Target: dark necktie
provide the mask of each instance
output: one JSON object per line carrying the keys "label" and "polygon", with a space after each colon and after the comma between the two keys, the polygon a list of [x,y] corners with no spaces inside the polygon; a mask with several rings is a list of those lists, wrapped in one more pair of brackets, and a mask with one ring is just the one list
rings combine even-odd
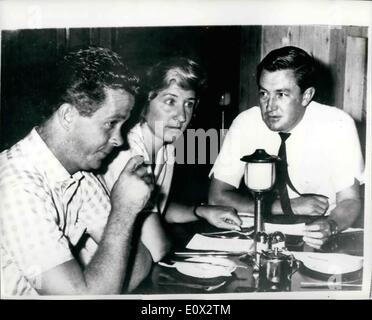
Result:
{"label": "dark necktie", "polygon": [[284,214],[293,215],[293,210],[292,210],[288,193],[287,185],[295,192],[300,195],[300,193],[296,190],[291,181],[289,177],[288,171],[288,167],[286,151],[286,140],[290,137],[290,133],[279,132],[281,139],[281,144],[279,150],[278,155],[281,160],[277,164],[277,187],[279,194],[281,206]]}

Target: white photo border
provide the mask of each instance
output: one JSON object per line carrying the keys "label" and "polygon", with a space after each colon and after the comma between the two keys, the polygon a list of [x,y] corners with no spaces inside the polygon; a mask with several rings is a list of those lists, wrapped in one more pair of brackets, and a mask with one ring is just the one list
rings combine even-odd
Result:
{"label": "white photo border", "polygon": [[[312,293],[308,292],[252,293],[244,293],[193,295],[188,294],[164,295],[77,296],[49,296],[39,297],[35,299],[140,299],[146,300],[159,299],[206,299],[210,300],[235,299],[368,299],[371,295],[371,283],[372,263],[371,256],[372,238],[372,220],[371,159],[372,89],[371,76],[372,72],[371,59],[372,47],[371,43],[372,35],[372,2],[366,1],[257,1],[231,0],[141,0],[71,1],[0,1],[0,30],[59,28],[105,27],[166,26],[241,25],[312,25],[316,24],[331,25],[344,25],[367,26],[368,30],[367,108],[366,169],[365,212],[365,225],[364,254],[363,290],[358,292],[352,291],[334,292],[328,291]],[[12,299],[23,299],[20,297],[12,297]]]}

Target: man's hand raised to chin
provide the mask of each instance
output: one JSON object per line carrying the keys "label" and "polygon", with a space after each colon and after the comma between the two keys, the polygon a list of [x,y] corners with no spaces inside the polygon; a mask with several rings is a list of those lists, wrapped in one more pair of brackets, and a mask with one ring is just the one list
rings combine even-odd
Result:
{"label": "man's hand raised to chin", "polygon": [[133,156],[128,162],[113,187],[111,194],[111,202],[113,210],[123,211],[127,213],[136,214],[144,208],[150,198],[153,187],[153,176],[149,173],[147,165],[144,164],[144,160],[142,156]]}

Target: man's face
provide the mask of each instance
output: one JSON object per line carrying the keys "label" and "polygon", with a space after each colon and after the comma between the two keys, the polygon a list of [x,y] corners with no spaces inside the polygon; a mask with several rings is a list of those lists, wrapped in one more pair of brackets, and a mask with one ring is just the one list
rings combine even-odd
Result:
{"label": "man's face", "polygon": [[293,70],[288,69],[282,70],[270,72],[266,70],[263,70],[259,82],[259,103],[263,120],[270,130],[275,131],[287,132],[294,128],[301,120],[305,112],[305,108],[308,103],[301,92],[300,88],[297,84]]}
{"label": "man's face", "polygon": [[174,82],[168,88],[161,90],[155,98],[150,101],[147,113],[145,116],[146,122],[157,138],[163,139],[164,143],[171,143],[178,139],[186,128],[189,123],[190,122],[196,101],[195,92],[192,90],[185,90],[181,88]]}
{"label": "man's face", "polygon": [[134,96],[123,90],[115,89],[105,89],[106,97],[99,109],[89,117],[82,116],[77,114],[74,121],[71,132],[71,138],[73,145],[74,154],[70,154],[75,166],[79,170],[87,170],[98,169],[101,165],[103,159],[116,147],[122,145],[123,141],[121,134],[121,127],[129,117],[132,108],[134,104]]}

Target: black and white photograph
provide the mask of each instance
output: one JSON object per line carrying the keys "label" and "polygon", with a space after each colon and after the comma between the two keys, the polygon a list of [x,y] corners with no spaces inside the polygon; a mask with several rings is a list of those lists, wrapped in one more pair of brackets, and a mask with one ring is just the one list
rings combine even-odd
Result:
{"label": "black and white photograph", "polygon": [[[372,7],[370,1],[334,1],[316,2],[268,1],[265,5],[255,1],[208,1],[204,4],[182,1],[127,1],[46,3],[2,2],[0,17],[1,64],[0,161],[1,299],[107,299],[222,299],[370,299],[371,295],[371,93],[371,47]],[[230,310],[222,302],[213,309],[214,314],[227,314]],[[149,304],[141,314],[158,314],[159,310]],[[161,309],[171,318],[176,311]],[[355,9],[353,18],[343,13]]]}

